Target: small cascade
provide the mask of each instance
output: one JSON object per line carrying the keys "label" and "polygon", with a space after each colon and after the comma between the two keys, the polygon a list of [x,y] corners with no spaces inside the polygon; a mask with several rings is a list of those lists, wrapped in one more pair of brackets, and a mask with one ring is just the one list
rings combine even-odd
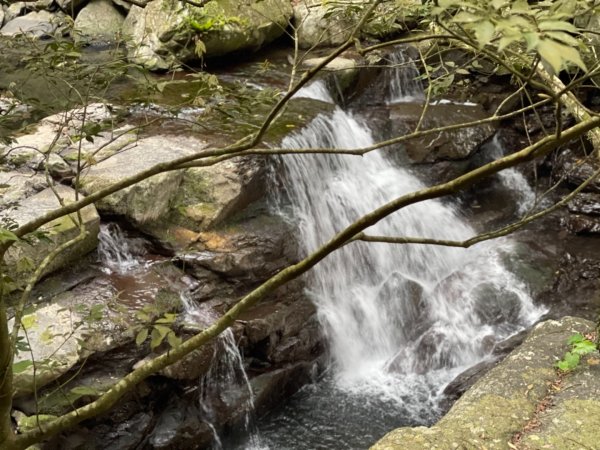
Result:
{"label": "small cascade", "polygon": [[134,241],[128,239],[122,229],[115,223],[110,223],[106,224],[101,224],[99,235],[98,251],[99,259],[105,271],[121,273],[125,273],[139,267],[143,263],[140,257],[144,252],[143,248],[134,245]]}
{"label": "small cascade", "polygon": [[423,85],[420,78],[420,74],[413,61],[406,53],[405,48],[399,48],[388,55],[389,62],[389,66],[386,70],[386,80],[384,81],[388,87],[388,104],[412,102],[417,101],[424,101],[423,89]]}
{"label": "small cascade", "polygon": [[[238,433],[246,439],[243,448],[247,450],[259,450],[264,449],[255,421],[254,414],[255,409],[252,390],[243,363],[243,358],[235,341],[233,331],[229,328],[218,337],[215,347],[209,371],[201,379],[199,385],[199,403],[206,422],[214,433],[213,450],[221,450],[231,447],[223,442],[214,425],[220,423],[219,416],[219,411],[238,411],[239,415],[234,419],[242,425]],[[181,296],[184,308],[185,322],[202,327],[210,326],[219,316],[202,305],[197,305],[185,292]]]}
{"label": "small cascade", "polygon": [[[511,167],[501,171],[496,175],[500,181],[515,197],[515,204],[518,205],[517,214],[522,216],[535,206],[537,199],[536,192],[532,188],[522,172],[515,168]],[[492,159],[497,159],[505,156],[505,150],[497,133],[492,140],[487,144],[489,155]]]}
{"label": "small cascade", "polygon": [[[419,245],[397,245],[357,242],[346,246],[330,255],[309,273],[309,294],[315,303],[328,341],[332,360],[332,375],[327,388],[338,402],[343,400],[366,417],[381,408],[391,409],[407,423],[429,423],[435,418],[440,392],[458,373],[486,358],[495,343],[532,324],[543,312],[533,305],[526,288],[504,265],[504,258],[512,246],[509,240],[484,243],[469,249]],[[306,253],[313,251],[340,230],[371,210],[401,195],[423,188],[423,184],[407,170],[397,167],[380,152],[372,152],[362,157],[327,154],[287,155],[281,158],[283,185],[273,193],[280,213],[297,223],[299,239]],[[367,230],[370,234],[463,240],[477,234],[451,205],[437,200],[429,200],[400,210]],[[320,115],[300,131],[286,138],[282,144],[289,149],[312,147],[357,148],[374,144],[370,130],[364,122],[336,106],[331,115]],[[335,103],[322,82],[317,82],[300,91],[298,95]],[[337,411],[337,427],[352,420],[349,411]]]}

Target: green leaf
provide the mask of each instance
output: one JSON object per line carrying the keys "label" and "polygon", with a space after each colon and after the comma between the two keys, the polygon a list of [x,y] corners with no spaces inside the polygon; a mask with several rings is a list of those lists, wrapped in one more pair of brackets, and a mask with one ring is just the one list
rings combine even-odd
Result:
{"label": "green leaf", "polygon": [[170,332],[172,331],[170,327],[162,325],[156,324],[154,325],[154,329],[158,331],[158,332],[161,336],[163,338]]}
{"label": "green leaf", "polygon": [[7,229],[3,228],[0,228],[0,243],[2,243],[18,241],[19,239],[15,234]]}
{"label": "green leaf", "polygon": [[577,47],[579,43],[573,36],[564,32],[556,31],[550,31],[545,33],[545,36],[549,37],[553,39],[566,44],[570,46]]}
{"label": "green leaf", "polygon": [[556,73],[560,72],[562,65],[561,49],[561,45],[553,41],[546,39],[541,39],[537,46],[537,50],[543,60],[547,62],[553,70]]}
{"label": "green leaf", "polygon": [[590,353],[595,351],[596,349],[596,345],[591,341],[586,339],[582,341],[575,343],[573,346],[572,352],[578,355],[582,356]]}
{"label": "green leaf", "polygon": [[172,332],[167,335],[167,339],[170,346],[174,349],[178,347],[182,343],[182,339],[180,337],[176,336],[174,332]]}
{"label": "green leaf", "polygon": [[28,330],[32,328],[36,323],[37,321],[37,317],[33,314],[31,315],[27,315],[22,317],[21,320],[21,325],[22,325],[24,329]]}
{"label": "green leaf", "polygon": [[479,45],[482,47],[489,43],[493,37],[495,32],[495,27],[490,21],[486,20],[473,25],[472,28],[475,34],[476,39]]}
{"label": "green leaf", "polygon": [[542,31],[554,31],[559,30],[573,33],[577,33],[577,28],[572,24],[566,21],[549,20],[547,21],[541,21],[538,28]]}
{"label": "green leaf", "polygon": [[151,341],[150,345],[152,350],[156,349],[162,343],[164,336],[162,336],[156,328],[153,328],[151,334]]}
{"label": "green leaf", "polygon": [[584,337],[581,333],[577,333],[573,335],[568,339],[568,344],[571,345],[573,345],[581,342],[584,341],[585,338]]}
{"label": "green leaf", "polygon": [[580,361],[580,357],[578,354],[567,352],[562,360],[557,363],[557,367],[563,371],[569,371],[575,369],[578,365]]}
{"label": "green leaf", "polygon": [[137,334],[135,340],[137,346],[139,346],[144,342],[145,342],[148,336],[149,331],[148,328],[142,328]]}
{"label": "green leaf", "polygon": [[24,360],[13,364],[12,366],[13,374],[18,374],[24,372],[28,368],[34,364],[31,360]]}

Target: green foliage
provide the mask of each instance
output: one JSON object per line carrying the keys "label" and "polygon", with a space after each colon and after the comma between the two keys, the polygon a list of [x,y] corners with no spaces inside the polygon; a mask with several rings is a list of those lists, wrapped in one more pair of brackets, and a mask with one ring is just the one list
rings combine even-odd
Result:
{"label": "green foliage", "polygon": [[505,60],[520,59],[522,63],[526,62],[527,56],[537,55],[556,73],[570,65],[574,65],[585,71],[587,69],[580,52],[587,50],[580,38],[578,29],[571,23],[572,19],[590,10],[593,5],[590,0],[561,0],[536,2],[531,4],[525,0],[494,0],[490,1],[474,0],[439,0],[437,7],[433,8],[433,12],[441,23],[472,39],[482,48],[488,47],[503,54]]}
{"label": "green foliage", "polygon": [[177,314],[173,313],[166,313],[157,319],[152,320],[152,316],[157,309],[152,305],[146,305],[142,310],[138,311],[136,315],[138,319],[145,323],[137,328],[137,332],[135,340],[137,346],[142,345],[150,336],[150,347],[153,351],[160,346],[166,339],[171,348],[176,348],[182,343],[182,339],[177,336],[173,328],[177,319]]}
{"label": "green foliage", "polygon": [[565,353],[564,358],[556,363],[556,367],[560,370],[566,372],[573,370],[580,364],[581,357],[589,354],[597,350],[596,344],[590,340],[585,338],[582,334],[578,333],[569,338],[568,342],[571,346],[571,350]]}

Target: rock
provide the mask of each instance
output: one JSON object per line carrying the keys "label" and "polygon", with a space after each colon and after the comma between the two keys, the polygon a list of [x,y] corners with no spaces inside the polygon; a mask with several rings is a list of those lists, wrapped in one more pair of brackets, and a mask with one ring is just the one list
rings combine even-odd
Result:
{"label": "rock", "polygon": [[[591,157],[579,157],[571,150],[567,149],[560,154],[555,164],[555,179],[558,180],[564,178],[567,182],[573,186],[578,186],[592,176],[599,168],[597,158]],[[585,191],[589,192],[600,193],[600,178],[597,178],[586,187]]]}
{"label": "rock", "polygon": [[4,11],[4,25],[16,18],[25,14],[28,10],[28,6],[27,2],[16,2],[9,4]]}
{"label": "rock", "polygon": [[199,407],[192,403],[174,396],[169,399],[167,407],[158,418],[154,428],[148,438],[148,449],[175,450],[192,450],[198,448],[208,448],[214,437],[214,432],[206,421],[205,415],[202,412]]}
{"label": "rock", "polygon": [[292,14],[291,6],[288,0],[267,0],[246,2],[241,4],[235,0],[209,1],[199,7],[166,0],[153,0],[144,8],[132,7],[123,26],[123,34],[130,37],[128,44],[128,56],[131,61],[142,64],[151,70],[164,70],[201,57],[221,56],[235,51],[246,50],[254,50],[282,35]]}
{"label": "rock", "polygon": [[281,400],[290,397],[306,384],[312,381],[317,368],[317,364],[306,362],[300,362],[256,376],[252,378],[250,382],[254,396],[254,402],[256,415],[260,417],[272,409],[280,405]]}
{"label": "rock", "polygon": [[[319,0],[310,0],[299,2],[294,6],[294,25],[298,31],[298,41],[301,48],[309,48],[315,46],[327,47],[340,45],[348,39],[352,31],[360,19],[369,2],[363,0],[351,1],[352,5],[359,7],[355,12],[336,8],[335,3],[331,6],[324,4]],[[412,0],[403,0],[399,2],[379,5],[373,13],[373,19],[368,21],[361,31],[361,37],[384,38],[405,31],[415,24],[417,17],[417,8],[422,3]]]}
{"label": "rock", "polygon": [[16,172],[18,171],[8,171],[6,172],[0,171],[0,206],[2,209],[17,206],[19,201],[31,196],[47,187],[48,187],[45,177],[34,172],[30,171]]}
{"label": "rock", "polygon": [[84,123],[89,127],[106,127],[113,117],[111,106],[97,103],[85,107],[63,112],[48,116],[19,136],[9,145],[0,145],[0,154],[6,161],[10,165],[17,167],[25,165],[33,170],[41,170],[48,167],[52,175],[62,178],[71,174],[70,166],[56,154],[69,148],[73,141],[79,137]]}
{"label": "rock", "polygon": [[600,218],[576,214],[571,214],[565,221],[567,229],[572,233],[577,234],[596,234],[600,233]]}
{"label": "rock", "polygon": [[62,21],[61,16],[47,11],[39,11],[35,12],[31,12],[23,16],[14,18],[6,23],[0,30],[0,35],[6,36],[29,35],[40,38],[47,36],[51,36],[58,28]]}
{"label": "rock", "polygon": [[[122,150],[110,156],[105,157],[95,164],[84,170],[80,181],[83,192],[90,194],[101,190],[115,183],[136,175],[159,163],[171,161],[177,158],[192,154],[204,148],[206,144],[198,140],[182,136],[162,136],[158,135],[140,139],[134,146]],[[123,216],[130,220],[135,224],[140,225],[158,220],[167,214],[171,202],[175,196],[183,177],[183,171],[170,171],[158,174],[144,180],[130,187],[121,190],[97,202],[99,210],[111,214]],[[122,139],[129,139],[126,135]]]}
{"label": "rock", "polygon": [[[568,349],[567,340],[574,332],[586,333],[594,329],[594,323],[578,318],[566,317],[558,321],[550,320],[537,325],[530,333],[525,342],[479,380],[457,401],[449,412],[436,424],[431,427],[399,428],[389,433],[373,446],[373,450],[451,449],[456,447],[455,443],[472,448],[508,449],[508,443],[518,433],[522,433],[521,443],[527,442],[527,448],[561,448],[559,442],[565,442],[565,436],[570,436],[584,447],[594,448],[597,440],[598,414],[600,410],[600,366],[582,362],[581,366],[565,378],[559,390],[552,389],[557,379],[555,364]],[[540,426],[532,427],[527,426],[536,414]],[[544,403],[548,395],[552,401]],[[539,410],[542,403],[545,409]]]}
{"label": "rock", "polygon": [[[496,128],[490,124],[485,124],[474,127],[445,131],[404,142],[403,146],[410,161],[414,163],[429,163],[447,160],[464,160],[473,154],[483,143],[494,135]],[[482,106],[474,104],[459,104],[447,102],[429,105],[423,121],[423,129],[427,129],[480,120],[487,116]],[[408,134],[413,131],[422,113],[423,105],[419,103],[402,103],[400,104],[390,105],[390,120],[396,135]]]}
{"label": "rock", "polygon": [[175,220],[195,231],[213,228],[261,197],[265,190],[264,179],[265,171],[264,160],[252,157],[231,159],[209,167],[190,168],[186,171],[177,194],[174,200],[174,210],[180,216]]}
{"label": "rock", "polygon": [[[127,345],[137,348],[133,343],[139,329],[167,312],[177,311],[179,307],[179,291],[182,287],[177,279],[183,275],[170,265],[157,267],[158,271],[148,271],[129,274],[130,279],[123,283],[122,275],[100,276],[52,298],[50,302],[34,306],[34,311],[25,317],[29,342],[38,363],[35,385],[40,388],[52,381],[58,379],[82,360],[103,354],[108,362],[107,352],[119,348],[120,354],[127,354]],[[103,378],[96,372],[86,383],[85,378],[77,378],[75,386],[90,388],[100,392],[107,389],[125,373],[118,372],[117,378],[110,370]],[[32,391],[33,373],[30,369],[15,375],[16,396],[27,394]],[[48,400],[43,408],[60,408],[60,402]],[[142,357],[136,354],[127,361],[125,370]],[[30,359],[29,352],[19,352],[17,362]],[[146,304],[151,306],[145,310],[147,320],[138,313]],[[147,354],[149,349],[142,345],[140,352]],[[60,414],[64,412],[54,410],[51,412]]]}
{"label": "rock", "polygon": [[4,22],[5,17],[5,13],[3,9],[1,7],[0,9],[0,28],[1,28]]}
{"label": "rock", "polygon": [[[37,238],[32,245],[23,242],[19,242],[10,247],[6,255],[6,262],[12,272],[12,276],[22,283],[54,248],[74,238],[79,234],[79,230],[73,221],[77,217],[73,215],[63,217],[50,222],[41,228],[47,235],[48,239],[41,240]],[[46,274],[63,267],[94,249],[97,244],[97,237],[99,230],[99,218],[96,209],[93,205],[89,205],[81,210],[81,214],[85,228],[89,234],[85,239],[62,252],[57,256],[44,272]],[[51,188],[47,188],[42,191],[21,201],[15,209],[2,211],[1,215],[18,224],[22,225],[38,218],[50,211],[60,208],[60,202]],[[62,185],[58,185],[53,188],[66,204],[75,200],[75,190]],[[24,263],[27,257],[29,263]]]}
{"label": "rock", "polygon": [[474,308],[474,312],[483,324],[498,325],[504,323],[508,323],[512,324],[519,323],[519,318],[521,306],[521,301],[518,295],[513,291],[491,283],[482,283],[472,291],[471,296],[475,299]]}
{"label": "rock", "polygon": [[189,250],[178,254],[179,259],[184,262],[187,271],[196,277],[198,270],[206,269],[231,283],[240,283],[250,286],[260,283],[297,260],[297,246],[293,238],[293,231],[280,217],[263,215],[214,231],[202,232],[197,235],[197,243]]}
{"label": "rock", "polygon": [[78,14],[74,23],[74,30],[77,36],[97,42],[112,42],[119,39],[122,27],[125,17],[118,11],[110,0],[93,0],[84,7]]}
{"label": "rock", "polygon": [[[359,70],[357,61],[351,58],[337,57],[326,65],[323,70],[325,74],[330,73],[333,77],[340,90],[345,91],[356,82],[359,75]],[[322,63],[325,58],[311,58],[302,61],[302,65],[307,68],[313,68]]]}
{"label": "rock", "polygon": [[586,214],[591,215],[600,216],[600,193],[580,193],[573,198],[567,205],[569,212],[576,214]]}

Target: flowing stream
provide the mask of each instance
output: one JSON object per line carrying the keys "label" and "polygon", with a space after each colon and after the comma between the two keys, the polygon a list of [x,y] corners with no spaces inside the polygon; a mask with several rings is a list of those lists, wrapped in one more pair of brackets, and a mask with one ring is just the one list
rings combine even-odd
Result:
{"label": "flowing stream", "polygon": [[[309,273],[307,293],[315,303],[329,346],[331,365],[323,380],[302,390],[290,403],[261,421],[260,428],[265,442],[273,449],[311,449],[366,448],[391,429],[400,425],[431,424],[438,416],[438,404],[443,387],[464,369],[488,357],[494,344],[534,322],[543,311],[533,305],[526,288],[503,264],[512,244],[506,240],[486,243],[467,249],[419,245],[396,245],[358,242],[346,246],[330,255]],[[366,213],[401,195],[424,187],[422,183],[406,169],[397,166],[376,150],[362,157],[329,154],[284,156],[280,159],[284,188],[273,193],[279,212],[297,224],[300,241],[305,253],[313,251],[336,233]],[[430,200],[400,210],[367,230],[370,234],[462,240],[477,234],[449,202]],[[336,106],[332,114],[319,116],[299,132],[286,138],[283,144],[288,148],[320,147],[355,148],[373,144],[371,130],[360,118]],[[416,101],[423,98],[417,82],[408,86],[400,80],[390,93],[390,102]],[[323,83],[317,81],[297,95],[335,103]]]}

